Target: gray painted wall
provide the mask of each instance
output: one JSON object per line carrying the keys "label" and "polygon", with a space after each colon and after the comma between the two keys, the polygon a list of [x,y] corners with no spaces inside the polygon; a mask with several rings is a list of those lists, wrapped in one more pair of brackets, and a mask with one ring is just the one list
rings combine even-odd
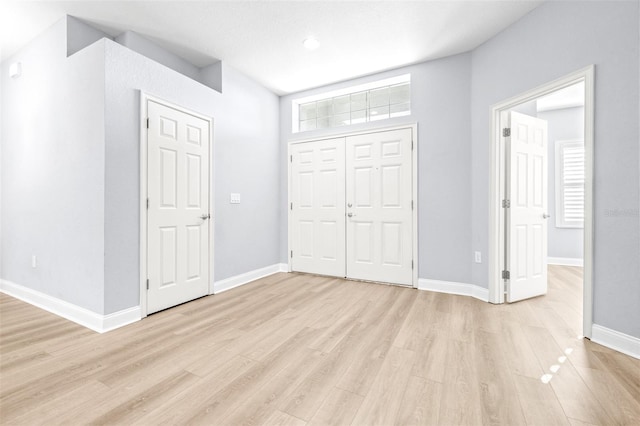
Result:
{"label": "gray painted wall", "polygon": [[561,228],[556,226],[557,214],[556,210],[555,159],[555,143],[559,140],[584,140],[584,107],[574,107],[538,112],[537,117],[546,120],[548,124],[548,211],[553,216],[549,219],[548,234],[548,256],[561,258],[582,259],[583,255],[584,230],[580,228]]}
{"label": "gray painted wall", "polygon": [[[57,23],[13,57],[1,63],[2,111],[2,192],[2,274],[1,278],[47,294],[98,313],[103,313],[104,272],[104,164],[105,156],[104,125],[104,64],[103,45],[96,44],[67,58],[66,23],[64,19]],[[22,77],[12,80],[7,73],[12,62],[22,62]],[[37,268],[31,267],[31,255],[38,256]]]}
{"label": "gray painted wall", "polygon": [[[222,70],[224,95],[114,42],[105,41],[106,104],[105,108],[106,140],[105,241],[105,312],[110,313],[139,304],[139,186],[140,91],[214,118],[214,183],[215,193],[213,217],[215,237],[214,260],[214,277],[216,281],[253,270],[278,263],[279,228],[278,219],[278,167],[278,99],[276,95],[223,64]],[[241,193],[243,203],[231,205],[228,198],[231,192]]]}
{"label": "gray painted wall", "polygon": [[70,16],[66,16],[66,44],[67,48],[66,53],[68,57],[103,38],[114,39],[107,34],[85,23],[80,19]]}
{"label": "gray painted wall", "polygon": [[[214,118],[214,183],[215,193],[213,217],[215,230],[214,277],[216,281],[256,269],[278,263],[279,230],[278,225],[278,97],[229,67],[222,67],[224,95],[116,43],[106,41],[106,148],[105,281],[105,312],[114,312],[137,304],[139,291],[139,256],[138,252],[139,228],[139,189],[140,91]],[[230,192],[239,192],[242,196],[242,204],[229,204]]]}
{"label": "gray painted wall", "polygon": [[[472,112],[472,219],[473,247],[486,253],[488,249],[489,138],[490,110],[492,105],[591,64],[596,65],[595,120],[595,186],[594,201],[595,245],[593,301],[594,299],[594,323],[640,338],[640,223],[637,214],[640,203],[639,150],[639,78],[639,2],[588,2],[547,2],[531,12],[518,22],[475,50],[472,55]],[[473,265],[473,283],[484,287],[488,285],[488,264]]]}
{"label": "gray painted wall", "polygon": [[[223,77],[224,95],[110,40],[104,38],[67,58],[67,26],[64,18],[11,59],[2,63],[2,269],[2,278],[61,299],[100,314],[107,314],[139,304],[139,184],[140,90],[214,118],[214,208],[215,238],[214,279],[218,280],[278,263],[279,235],[279,169],[278,96],[225,65],[217,67]],[[23,77],[10,80],[7,69],[13,61],[23,62]],[[241,192],[241,205],[229,205],[229,192]],[[70,33],[93,37],[93,31],[84,31],[80,22]],[[31,268],[31,254],[38,255],[38,268]]]}
{"label": "gray painted wall", "polygon": [[211,61],[207,66],[199,67],[160,46],[148,39],[133,31],[126,31],[115,38],[116,42],[151,59],[188,77],[220,92],[222,83],[221,66],[221,62],[211,57]]}
{"label": "gray painted wall", "polygon": [[[637,337],[640,332],[640,221],[637,214],[640,201],[639,96],[639,10],[637,2],[548,2],[472,52],[281,98],[232,70],[222,66],[224,96],[106,39],[65,60],[65,27],[59,23],[2,66],[2,277],[102,314],[138,304],[138,179],[139,89],[215,118],[215,276],[217,280],[286,260],[287,142],[291,139],[290,100],[295,97],[408,72],[413,73],[412,116],[388,121],[389,125],[417,122],[419,126],[419,277],[488,285],[488,264],[472,264],[472,250],[488,251],[489,127],[491,105],[591,64],[596,64],[594,323]],[[10,62],[21,59],[25,72],[21,80],[9,80],[7,73]],[[237,206],[228,204],[229,192],[241,192],[243,203]],[[40,256],[40,268],[32,269],[29,264],[32,253]],[[325,135],[313,132],[303,137]]]}
{"label": "gray painted wall", "polygon": [[[286,206],[281,212],[280,225],[282,229],[280,260],[287,262],[287,145],[291,140],[321,137],[347,132],[418,122],[418,213],[419,277],[440,280],[468,283],[473,259],[470,243],[470,209],[471,189],[469,137],[470,119],[470,54],[464,54],[423,63],[282,97],[280,101],[281,165],[281,206]],[[293,99],[404,74],[411,73],[411,116],[339,128],[291,134],[291,103]]]}
{"label": "gray painted wall", "polygon": [[150,59],[187,76],[194,80],[198,80],[199,76],[199,68],[180,57],[166,50],[144,37],[133,31],[126,31],[115,38],[116,42],[134,51],[140,53]]}

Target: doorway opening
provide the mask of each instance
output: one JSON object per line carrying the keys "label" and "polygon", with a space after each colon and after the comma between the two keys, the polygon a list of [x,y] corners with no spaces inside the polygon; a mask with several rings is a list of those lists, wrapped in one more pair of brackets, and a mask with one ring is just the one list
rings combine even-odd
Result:
{"label": "doorway opening", "polygon": [[[492,108],[491,164],[490,195],[489,299],[491,303],[502,303],[546,293],[547,283],[547,263],[551,264],[549,270],[554,279],[568,273],[582,282],[582,335],[590,339],[592,323],[593,214],[594,80],[594,67],[591,66],[499,103]],[[529,225],[538,230],[538,237],[526,230],[526,226],[516,222],[519,218],[511,210],[512,196],[525,187],[514,173],[519,167],[513,163],[519,161],[525,170],[543,170],[545,160],[550,160],[549,174],[545,173],[538,199],[543,196],[544,204],[538,205],[539,211],[531,210],[531,216],[539,221]],[[519,114],[545,120],[544,125],[562,118],[561,124],[548,129],[548,147],[543,151],[546,156],[527,165],[517,151],[517,142],[512,141],[517,135],[518,129],[511,128],[511,119]],[[518,296],[523,287],[510,294],[516,286],[510,269],[517,268],[530,272],[535,265],[544,265],[544,281],[533,291],[527,289]],[[518,256],[519,250],[527,250],[521,241],[531,241],[538,256]],[[575,173],[583,171],[581,185],[570,186],[578,182]],[[559,99],[563,99],[565,110],[558,114]],[[518,232],[528,237],[518,239]],[[579,160],[582,165],[579,171],[576,165]],[[566,132],[573,127],[573,136]],[[528,173],[529,179],[536,173]]]}

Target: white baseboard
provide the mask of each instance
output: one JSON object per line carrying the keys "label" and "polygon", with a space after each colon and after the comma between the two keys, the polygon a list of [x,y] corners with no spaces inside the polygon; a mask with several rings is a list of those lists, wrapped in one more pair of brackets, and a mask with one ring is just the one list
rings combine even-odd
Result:
{"label": "white baseboard", "polygon": [[488,302],[489,298],[489,290],[486,288],[471,284],[445,281],[419,278],[418,283],[418,289],[458,295],[470,296],[483,301]]}
{"label": "white baseboard", "polygon": [[552,257],[548,257],[546,262],[550,265],[574,266],[584,267],[584,263],[583,259],[579,258],[572,258]]}
{"label": "white baseboard", "polygon": [[4,293],[8,295],[71,321],[97,332],[102,333],[130,324],[141,319],[141,310],[139,306],[129,308],[110,314],[102,315],[46,294],[12,282],[5,280],[0,280],[0,292]]}
{"label": "white baseboard", "polygon": [[605,327],[593,323],[591,340],[594,342],[602,345],[635,358],[640,359],[640,339]]}
{"label": "white baseboard", "polygon": [[280,272],[288,272],[288,264],[279,263],[251,271],[231,277],[215,282],[214,283],[213,294],[217,294],[237,287],[270,275]]}

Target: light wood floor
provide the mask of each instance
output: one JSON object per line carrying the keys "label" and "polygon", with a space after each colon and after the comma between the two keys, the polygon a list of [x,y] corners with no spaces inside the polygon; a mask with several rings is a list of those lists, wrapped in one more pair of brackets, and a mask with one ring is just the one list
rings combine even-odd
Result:
{"label": "light wood floor", "polygon": [[[151,316],[135,324],[100,335],[9,297],[0,294],[0,424],[155,424],[386,425],[438,424],[447,425],[640,424],[640,361],[579,338],[581,327],[581,268],[550,267],[550,290],[547,296],[509,305],[492,305],[467,297],[297,274],[278,274],[215,296],[207,297]],[[544,374],[552,374],[548,384],[540,381]]]}

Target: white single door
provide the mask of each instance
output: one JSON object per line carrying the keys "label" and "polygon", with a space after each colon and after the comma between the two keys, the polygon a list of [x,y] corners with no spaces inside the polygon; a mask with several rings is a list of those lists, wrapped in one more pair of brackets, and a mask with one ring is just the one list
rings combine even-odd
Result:
{"label": "white single door", "polygon": [[507,256],[506,263],[509,274],[507,292],[507,301],[512,302],[545,294],[547,290],[547,220],[548,216],[547,205],[547,121],[511,111],[510,120],[511,135],[508,140],[507,195],[510,205],[507,209]]}
{"label": "white single door", "polygon": [[344,154],[344,138],[339,138],[295,144],[291,146],[291,203],[289,207],[291,211],[292,228],[291,262],[292,270],[296,271],[343,277],[345,276],[345,217],[344,202],[345,194],[344,177],[345,173]]}
{"label": "white single door", "polygon": [[347,243],[346,268],[347,277],[357,279],[412,285],[413,250],[412,233],[412,129],[401,129],[346,137],[346,239]]}
{"label": "white single door", "polygon": [[147,189],[148,193],[147,235],[147,266],[148,276],[147,313],[152,313],[208,294],[210,254],[209,229],[209,188],[210,170],[209,166],[210,122],[204,119],[149,100],[148,105]]}

